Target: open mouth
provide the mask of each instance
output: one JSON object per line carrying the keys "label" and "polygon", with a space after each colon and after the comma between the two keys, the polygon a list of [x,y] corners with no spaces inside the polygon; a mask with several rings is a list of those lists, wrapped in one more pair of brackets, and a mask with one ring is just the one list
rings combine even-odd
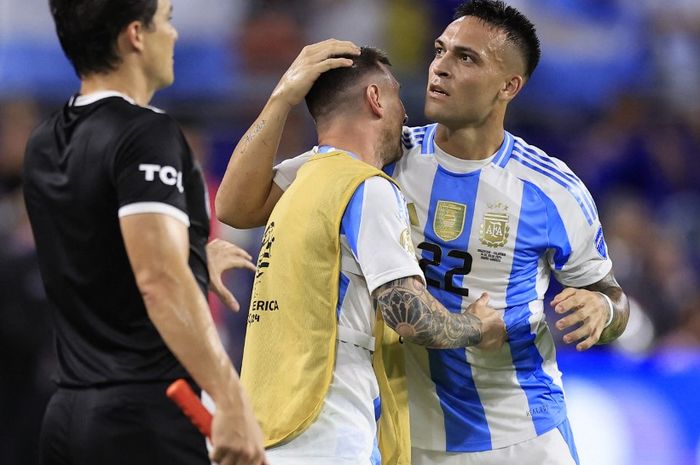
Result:
{"label": "open mouth", "polygon": [[449,96],[449,94],[441,87],[437,85],[431,84],[430,84],[428,89],[429,93],[436,95]]}

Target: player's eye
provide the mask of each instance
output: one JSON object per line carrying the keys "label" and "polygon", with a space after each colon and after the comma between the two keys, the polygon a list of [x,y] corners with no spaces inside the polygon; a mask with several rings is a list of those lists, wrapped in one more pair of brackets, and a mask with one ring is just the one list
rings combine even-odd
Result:
{"label": "player's eye", "polygon": [[474,63],[474,61],[472,57],[468,55],[465,54],[460,56],[460,60],[465,63]]}
{"label": "player's eye", "polygon": [[442,47],[436,46],[435,49],[435,56],[441,56],[444,54],[444,50]]}

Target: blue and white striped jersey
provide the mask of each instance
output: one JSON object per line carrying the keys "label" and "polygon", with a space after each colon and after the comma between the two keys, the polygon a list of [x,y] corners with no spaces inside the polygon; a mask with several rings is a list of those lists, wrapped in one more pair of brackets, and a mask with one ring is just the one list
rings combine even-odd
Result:
{"label": "blue and white striped jersey", "polygon": [[[482,451],[503,447],[529,439],[553,429],[567,418],[561,376],[556,364],[554,344],[544,317],[543,299],[551,273],[565,286],[581,287],[598,281],[612,269],[596,208],[585,186],[562,162],[506,132],[501,148],[487,160],[467,161],[454,158],[439,149],[434,142],[436,124],[403,130],[404,156],[385,170],[398,181],[407,200],[412,223],[412,238],[431,293],[451,311],[460,312],[484,292],[490,293],[490,305],[502,311],[510,341],[499,351],[484,352],[478,349],[431,350],[407,343],[409,396],[413,446],[421,449],[452,452]],[[276,184],[285,189],[307,154],[277,166]]]}

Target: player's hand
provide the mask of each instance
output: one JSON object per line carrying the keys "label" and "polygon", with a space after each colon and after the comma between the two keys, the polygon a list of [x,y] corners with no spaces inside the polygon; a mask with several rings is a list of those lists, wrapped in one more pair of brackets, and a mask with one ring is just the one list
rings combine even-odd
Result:
{"label": "player's hand", "polygon": [[496,350],[501,348],[507,339],[507,334],[504,322],[502,316],[502,312],[497,311],[488,305],[489,296],[485,291],[478,299],[467,307],[466,311],[478,317],[481,321],[482,341],[475,347],[485,350]]}
{"label": "player's hand", "polygon": [[609,308],[606,300],[600,293],[583,289],[567,288],[554,297],[551,304],[559,315],[567,314],[556,323],[556,327],[560,330],[565,330],[580,323],[581,326],[565,335],[562,340],[568,344],[578,341],[582,341],[576,345],[576,349],[580,351],[587,350],[598,342],[603,331],[609,315]]}
{"label": "player's hand", "polygon": [[222,276],[225,271],[235,268],[245,268],[255,272],[256,268],[251,261],[252,257],[243,249],[229,242],[219,239],[215,239],[208,243],[206,247],[210,284],[210,288],[221,300],[226,305],[234,311],[238,311],[240,306],[237,300],[234,296],[225,286],[222,280]]}
{"label": "player's hand", "polygon": [[330,58],[333,56],[347,54],[360,55],[360,48],[350,41],[341,41],[334,39],[329,39],[324,41],[304,47],[295,60],[282,77],[273,92],[271,97],[280,99],[291,107],[301,102],[309,91],[316,80],[322,73],[335,68],[352,66],[353,60],[345,58]]}
{"label": "player's hand", "polygon": [[227,400],[228,405],[217,402],[216,412],[213,417],[211,442],[213,447],[209,458],[220,465],[266,465],[263,435],[247,399],[241,391],[240,397]]}

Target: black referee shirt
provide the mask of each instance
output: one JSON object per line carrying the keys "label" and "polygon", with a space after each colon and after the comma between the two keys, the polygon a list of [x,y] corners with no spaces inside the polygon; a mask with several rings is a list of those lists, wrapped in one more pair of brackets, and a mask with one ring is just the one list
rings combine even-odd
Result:
{"label": "black referee shirt", "polygon": [[141,107],[111,91],[73,99],[34,131],[28,143],[24,169],[25,199],[36,242],[39,264],[49,300],[54,306],[58,367],[58,384],[64,386],[90,386],[115,383],[161,381],[188,375],[167,347],[149,318],[130,266],[120,230],[119,217],[137,213],[165,213],[189,224],[190,254],[189,264],[203,293],[208,287],[205,246],[209,235],[209,213],[203,178],[180,129],[172,118],[154,109]]}

